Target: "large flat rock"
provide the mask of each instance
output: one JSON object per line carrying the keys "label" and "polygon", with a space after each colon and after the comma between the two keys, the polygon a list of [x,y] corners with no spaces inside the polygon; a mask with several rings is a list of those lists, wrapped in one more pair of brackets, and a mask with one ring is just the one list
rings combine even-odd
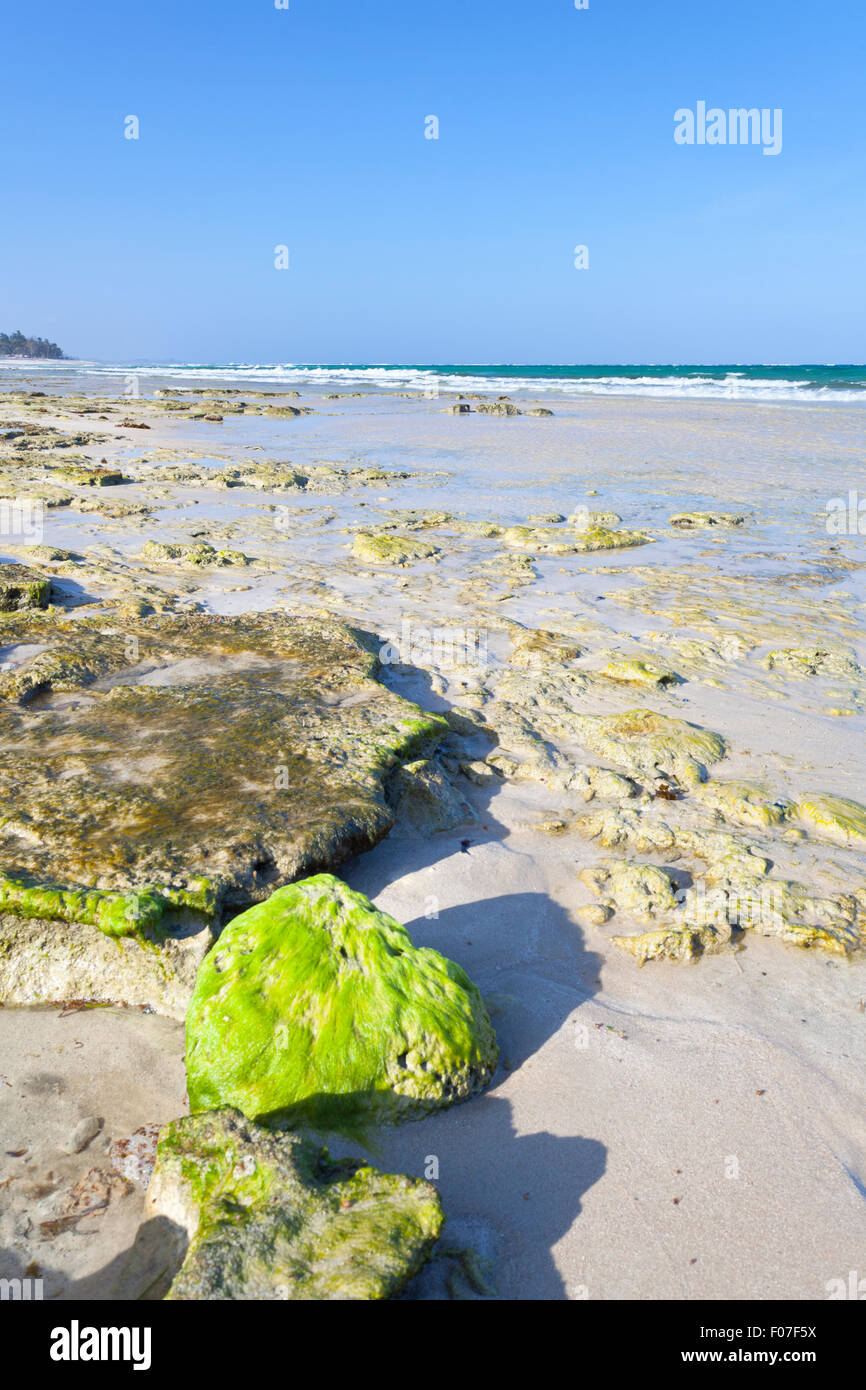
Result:
{"label": "large flat rock", "polygon": [[[298,877],[330,867],[376,844],[393,824],[383,785],[398,765],[429,754],[448,726],[380,685],[372,643],[338,622],[269,614],[221,619],[204,615],[71,619],[52,611],[9,614],[0,619],[0,888],[6,888],[0,927],[0,1001],[88,997],[143,1002],[177,1017],[188,995],[189,966],[202,947],[195,937]],[[165,912],[145,949],[133,915],[129,928],[137,938],[106,942],[91,910],[77,921],[73,894],[46,890],[103,890],[118,894],[151,888],[164,899]],[[170,977],[158,984],[163,963]]]}

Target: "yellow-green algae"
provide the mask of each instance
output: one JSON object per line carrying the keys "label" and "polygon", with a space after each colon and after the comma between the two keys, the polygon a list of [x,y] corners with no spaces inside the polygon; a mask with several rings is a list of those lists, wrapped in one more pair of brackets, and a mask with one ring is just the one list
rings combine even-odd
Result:
{"label": "yellow-green algae", "polygon": [[208,543],[200,543],[192,545],[182,544],[170,544],[159,542],[147,541],[142,549],[141,559],[160,562],[173,562],[194,567],[210,567],[243,566],[251,562],[248,557],[239,551],[226,549],[218,550]]}
{"label": "yellow-green algae", "polygon": [[663,686],[679,682],[681,678],[673,670],[636,658],[625,658],[611,661],[602,670],[601,674],[609,679],[622,683],[649,686]]}
{"label": "yellow-green algae", "polygon": [[629,936],[617,936],[610,938],[615,945],[630,952],[641,966],[648,960],[664,959],[681,961],[690,960],[727,947],[730,942],[730,934],[720,933],[710,928],[664,928]]}
{"label": "yellow-green algae", "polygon": [[363,531],[355,535],[351,551],[358,559],[371,563],[405,566],[418,561],[433,558],[439,553],[437,547],[409,536],[400,536],[387,531],[379,532]]}
{"label": "yellow-green algae", "polygon": [[545,665],[566,663],[580,657],[585,650],[566,635],[545,629],[527,629],[512,635],[512,665],[534,669],[542,669]]}
{"label": "yellow-green algae", "polygon": [[[427,834],[449,829],[475,817],[473,810],[459,794],[439,763],[431,758],[401,765],[392,775],[387,786],[388,801],[395,807],[400,826],[409,825]],[[495,776],[491,769],[488,775]]]}
{"label": "yellow-green algae", "polygon": [[789,676],[804,678],[820,676],[858,680],[864,675],[862,669],[850,653],[840,649],[814,648],[791,648],[772,651],[765,657],[763,664],[770,671],[778,670]]}
{"label": "yellow-green algae", "polygon": [[579,877],[595,893],[608,895],[619,909],[630,913],[639,919],[650,922],[661,914],[675,910],[677,903],[677,883],[668,871],[654,865],[633,864],[626,861],[616,861],[607,865],[588,868],[580,871]]}
{"label": "yellow-green algae", "polygon": [[745,518],[738,514],[701,511],[680,512],[670,518],[670,525],[681,530],[707,529],[715,527],[728,528],[735,528],[743,525]]}
{"label": "yellow-green algae", "polygon": [[44,883],[0,873],[0,914],[50,921],[74,922],[97,926],[104,934],[113,937],[129,936],[162,926],[165,913],[186,908],[213,917],[217,904],[217,888],[206,879],[194,880],[187,888],[147,889],[122,893]]}
{"label": "yellow-green algae", "polygon": [[75,485],[92,487],[117,486],[127,481],[120,470],[92,464],[84,457],[74,462],[71,460],[58,466],[54,470],[63,481]]}
{"label": "yellow-green algae", "polygon": [[90,889],[74,889],[46,884],[32,883],[0,873],[0,911],[21,917],[85,923],[97,926],[108,936],[119,937],[131,935],[145,928],[160,925],[166,903],[159,895],[148,890],[119,894]]}
{"label": "yellow-green algae", "polygon": [[438,1195],[431,1184],[399,1174],[385,1174],[353,1159],[332,1159],[328,1150],[297,1134],[276,1135],[250,1122],[233,1109],[222,1109],[179,1119],[162,1128],[158,1142],[156,1165],[146,1200],[150,1216],[167,1218],[185,1231],[190,1244],[166,1297],[170,1300],[198,1301],[235,1300],[374,1300],[397,1296],[427,1260],[442,1230],[445,1220]]}
{"label": "yellow-green algae", "polygon": [[565,555],[636,547],[649,543],[652,538],[643,532],[613,529],[598,523],[593,523],[587,526],[575,526],[573,534],[567,536],[562,528],[554,529],[521,525],[510,526],[503,533],[503,541],[508,545],[533,551],[540,554]]}
{"label": "yellow-green algae", "polygon": [[707,778],[707,768],[725,757],[728,745],[720,735],[679,719],[662,715],[647,709],[634,709],[620,714],[597,716],[575,716],[574,723],[578,737],[591,749],[616,762],[632,775],[655,778],[662,774],[691,787]]}
{"label": "yellow-green algae", "polygon": [[[373,641],[333,621],[264,614],[234,618],[158,615],[119,622],[108,615],[67,620],[48,611],[0,617],[0,642],[37,650],[16,668],[0,674],[0,745],[16,754],[0,761],[0,860],[6,873],[38,882],[124,893],[147,888],[190,890],[198,878],[219,885],[220,902],[246,907],[293,878],[327,868],[376,843],[394,823],[383,786],[398,764],[426,757],[448,730],[448,725],[389,691],[374,678],[378,669]],[[60,690],[77,696],[61,705],[32,703],[36,695],[52,696]],[[158,672],[159,684],[138,683],[151,670]]]}
{"label": "yellow-green algae", "polygon": [[191,1110],[200,1111],[231,1104],[256,1121],[293,1126],[306,1122],[319,1129],[361,1134],[369,1123],[410,1118],[474,1095],[494,1076],[498,1053],[494,1031],[478,990],[459,966],[429,948],[416,948],[404,927],[330,874],[321,874],[276,891],[268,900],[234,919],[202,965],[187,1017],[186,1067]]}
{"label": "yellow-green algae", "polygon": [[51,580],[29,567],[13,563],[1,563],[0,568],[0,612],[10,612],[27,609],[43,609],[48,605],[51,592]]}
{"label": "yellow-green algae", "polygon": [[866,845],[866,807],[856,801],[832,795],[814,795],[800,799],[796,804],[795,811],[798,818],[820,838],[844,847],[861,847]]}
{"label": "yellow-green algae", "polygon": [[759,785],[736,781],[720,781],[712,780],[699,789],[701,803],[716,813],[721,820],[737,825],[759,829],[783,825],[789,818],[794,808],[792,803],[785,798],[770,799],[769,794]]}
{"label": "yellow-green algae", "polygon": [[698,883],[684,895],[683,912],[690,926],[710,926],[717,931],[727,925],[778,938],[804,948],[819,948],[840,955],[847,955],[863,946],[864,913],[856,895],[840,893],[828,896],[815,895],[800,883],[756,875],[751,879],[741,872],[730,876],[717,873],[707,877],[706,885]]}

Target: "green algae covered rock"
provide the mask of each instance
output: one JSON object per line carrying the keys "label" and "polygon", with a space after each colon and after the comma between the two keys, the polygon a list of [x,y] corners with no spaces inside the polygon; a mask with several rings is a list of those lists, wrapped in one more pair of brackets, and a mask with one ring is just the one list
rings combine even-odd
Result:
{"label": "green algae covered rock", "polygon": [[610,937],[613,944],[631,953],[639,965],[643,965],[646,961],[662,959],[681,961],[694,960],[705,954],[713,953],[729,947],[731,937],[730,930],[721,932],[708,927],[660,928],[636,935]]}
{"label": "green algae covered rock", "polygon": [[580,871],[579,876],[595,894],[608,894],[618,909],[630,913],[640,920],[650,923],[658,916],[674,911],[677,906],[677,883],[668,871],[657,866],[617,861],[608,865],[591,867]]}
{"label": "green algae covered rock", "polygon": [[674,671],[637,658],[624,658],[611,661],[603,669],[601,674],[609,679],[621,683],[648,686],[663,686],[678,683],[681,678]]}
{"label": "green algae covered rock", "polygon": [[309,1123],[318,1128],[361,1134],[370,1123],[406,1119],[472,1096],[493,1077],[498,1056],[495,1035],[479,992],[460,967],[429,948],[416,948],[404,927],[331,875],[321,874],[276,891],[270,898],[232,921],[202,966],[187,1017],[187,1071],[190,1105],[193,1112],[232,1105],[251,1118],[274,1124]]}
{"label": "green algae covered rock", "polygon": [[642,532],[627,530],[616,530],[591,520],[589,524],[576,525],[573,532],[567,535],[563,532],[541,527],[518,525],[507,528],[502,535],[506,545],[531,550],[539,554],[564,555],[635,547],[649,543],[652,538]]}
{"label": "green algae covered rock", "polygon": [[569,662],[582,656],[585,650],[566,635],[544,629],[527,629],[513,635],[511,661],[513,665],[530,669],[542,670],[546,667]]}
{"label": "green algae covered rock", "polygon": [[761,786],[737,781],[711,781],[700,789],[701,802],[717,814],[720,820],[731,824],[760,829],[783,825],[794,810],[791,802],[781,796],[771,800],[769,794]]}
{"label": "green algae covered rock", "polygon": [[380,533],[363,531],[355,535],[352,547],[352,554],[358,559],[370,563],[404,566],[423,560],[434,558],[439,552],[437,546],[410,537],[384,532]]}
{"label": "green algae covered rock", "polygon": [[147,541],[142,549],[141,559],[158,562],[171,562],[199,568],[206,567],[244,566],[250,562],[249,558],[240,551],[226,549],[218,550],[208,543],[203,542],[192,545],[182,544],[169,544],[152,541]]}
{"label": "green algae covered rock", "polygon": [[381,1173],[353,1159],[332,1160],[328,1151],[297,1135],[278,1136],[250,1123],[230,1108],[178,1119],[163,1128],[158,1143],[156,1165],[147,1196],[148,1215],[173,1222],[186,1236],[189,1248],[167,1295],[168,1300],[375,1300],[397,1295],[428,1258],[445,1222],[437,1192],[430,1184],[401,1175]]}
{"label": "green algae covered rock", "polygon": [[852,653],[840,649],[832,650],[817,648],[788,648],[769,652],[762,663],[770,671],[779,671],[789,676],[804,678],[819,676],[857,680],[864,674]]}
{"label": "green algae covered rock", "polygon": [[866,806],[850,799],[829,795],[814,795],[798,800],[795,809],[796,815],[816,837],[841,846],[863,848],[866,844]]}
{"label": "green algae covered rock", "polygon": [[116,486],[128,481],[119,470],[92,464],[85,457],[60,466],[53,470],[66,482],[75,485],[93,487]]}
{"label": "green algae covered rock", "polygon": [[426,834],[436,833],[475,819],[474,810],[456,790],[440,765],[435,760],[427,759],[403,765],[396,770],[389,782],[387,790],[389,799],[396,812],[398,826],[407,826]]}
{"label": "green algae covered rock", "polygon": [[51,580],[43,575],[25,566],[12,563],[3,563],[0,567],[0,613],[26,609],[44,609],[48,606],[51,590]]}
{"label": "green algae covered rock", "polygon": [[[378,681],[374,642],[336,622],[277,614],[225,618],[194,614],[117,619],[107,614],[70,619],[52,609],[0,615],[0,643],[18,650],[21,659],[0,674],[0,742],[16,754],[0,761],[0,866],[14,880],[66,891],[192,893],[211,884],[207,913],[247,907],[293,879],[330,867],[378,842],[395,822],[384,785],[399,764],[428,757],[449,726],[389,691]],[[71,692],[74,700],[33,704],[41,693]],[[25,900],[6,910],[24,915]]]}
{"label": "green algae covered rock", "polygon": [[687,531],[719,527],[727,529],[735,528],[743,525],[745,520],[744,516],[732,513],[723,513],[696,511],[678,513],[670,518],[670,525],[678,529]]}
{"label": "green algae covered rock", "polygon": [[147,890],[122,894],[83,889],[73,889],[49,884],[33,883],[0,873],[0,912],[22,917],[83,923],[96,926],[108,936],[116,937],[129,936],[160,923],[166,903],[157,893]]}
{"label": "green algae covered rock", "polygon": [[606,716],[577,716],[574,721],[577,733],[587,747],[617,762],[628,774],[654,780],[661,774],[675,783],[693,787],[706,780],[708,767],[725,757],[727,743],[720,735],[679,719],[662,715],[647,709],[634,709],[623,713]]}
{"label": "green algae covered rock", "polygon": [[624,528],[615,529],[598,522],[593,522],[588,526],[578,526],[576,549],[579,553],[591,553],[597,551],[630,548],[644,545],[652,542],[652,538],[644,532]]}

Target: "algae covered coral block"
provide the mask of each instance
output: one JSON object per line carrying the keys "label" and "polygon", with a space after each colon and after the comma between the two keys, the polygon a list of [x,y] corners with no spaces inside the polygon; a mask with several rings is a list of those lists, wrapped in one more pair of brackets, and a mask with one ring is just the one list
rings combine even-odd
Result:
{"label": "algae covered coral block", "polygon": [[249,1122],[234,1110],[226,1109],[174,1120],[161,1131],[147,1203],[150,1215],[170,1221],[190,1243],[167,1296],[171,1300],[375,1300],[395,1296],[424,1264],[440,1234],[444,1219],[438,1195],[431,1184],[397,1174],[385,1174],[354,1160],[332,1160],[328,1151],[297,1135],[277,1136]]}
{"label": "algae covered coral block", "polygon": [[25,566],[13,563],[3,563],[0,567],[0,612],[8,612],[30,608],[45,608],[49,602],[51,590],[51,579]]}
{"label": "algae covered coral block", "polygon": [[358,559],[370,563],[404,566],[423,560],[434,558],[439,552],[436,546],[409,536],[404,536],[383,532],[362,531],[355,536],[352,547],[352,553]]}
{"label": "algae covered coral block", "polygon": [[[0,852],[5,873],[39,883],[126,893],[156,887],[162,895],[206,879],[218,888],[211,910],[257,902],[275,887],[375,845],[394,823],[383,786],[399,763],[426,757],[449,729],[445,721],[398,697],[376,679],[377,661],[369,640],[337,622],[272,614],[222,618],[196,614],[117,620],[106,614],[71,619],[52,611],[2,614],[2,641],[21,650],[22,660],[0,673],[0,739],[17,753],[0,764]],[[74,694],[70,702],[35,704],[38,695]]]}
{"label": "algae covered coral block", "polygon": [[617,714],[602,716],[576,716],[574,722],[578,735],[587,747],[615,761],[633,776],[654,779],[661,775],[687,786],[695,786],[706,779],[708,767],[724,758],[728,744],[719,734],[676,718],[639,708]]}
{"label": "algae covered coral block", "polygon": [[845,847],[866,845],[866,807],[855,801],[842,797],[827,795],[812,795],[797,802],[795,809],[796,814],[815,836]]}
{"label": "algae covered coral block", "polygon": [[429,948],[416,948],[404,927],[331,875],[321,874],[276,891],[269,899],[234,919],[202,966],[187,1017],[187,1073],[190,1104],[194,1112],[230,1104],[256,1120],[360,1132],[370,1123],[408,1118],[475,1095],[493,1076],[498,1058],[495,1035],[480,993],[458,965]]}

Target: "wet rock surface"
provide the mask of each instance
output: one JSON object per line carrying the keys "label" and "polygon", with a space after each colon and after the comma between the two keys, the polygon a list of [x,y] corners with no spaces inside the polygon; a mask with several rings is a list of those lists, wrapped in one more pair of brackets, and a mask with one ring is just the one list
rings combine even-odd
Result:
{"label": "wet rock surface", "polygon": [[48,606],[51,590],[51,580],[44,575],[25,566],[12,563],[0,564],[0,613],[26,609],[43,609]]}
{"label": "wet rock surface", "polygon": [[336,623],[275,617],[241,619],[157,618],[141,622],[69,621],[50,613],[39,630],[10,618],[2,633],[18,660],[1,675],[0,740],[17,754],[2,765],[0,851],[7,871],[0,880],[0,997],[9,1004],[79,997],[147,1005],[179,1018],[185,1009],[198,967],[226,910],[257,901],[304,872],[335,864],[377,841],[394,822],[383,785],[401,761],[433,748],[448,726],[389,692],[374,678],[376,663],[363,640]]}
{"label": "wet rock surface", "polygon": [[187,1247],[167,1296],[174,1300],[374,1300],[397,1296],[429,1257],[444,1222],[438,1194],[430,1184],[399,1175],[383,1174],[359,1161],[332,1159],[327,1150],[298,1135],[273,1135],[229,1108],[177,1120],[164,1128],[158,1143],[156,1166],[147,1195],[147,1211],[151,1221],[166,1221],[177,1233],[177,1252]]}
{"label": "wet rock surface", "polygon": [[[216,904],[253,902],[305,871],[336,862],[379,840],[393,822],[381,788],[396,765],[434,747],[447,726],[384,688],[375,678],[376,661],[364,641],[339,623],[270,615],[226,619],[195,616],[124,622],[47,618],[42,628],[14,618],[1,629],[5,642],[26,652],[21,662],[3,674],[0,737],[18,756],[4,765],[0,790],[5,811],[0,847],[7,870],[41,883],[123,890],[149,887],[195,894],[211,883]],[[192,899],[177,907],[209,912],[211,904]]]}

